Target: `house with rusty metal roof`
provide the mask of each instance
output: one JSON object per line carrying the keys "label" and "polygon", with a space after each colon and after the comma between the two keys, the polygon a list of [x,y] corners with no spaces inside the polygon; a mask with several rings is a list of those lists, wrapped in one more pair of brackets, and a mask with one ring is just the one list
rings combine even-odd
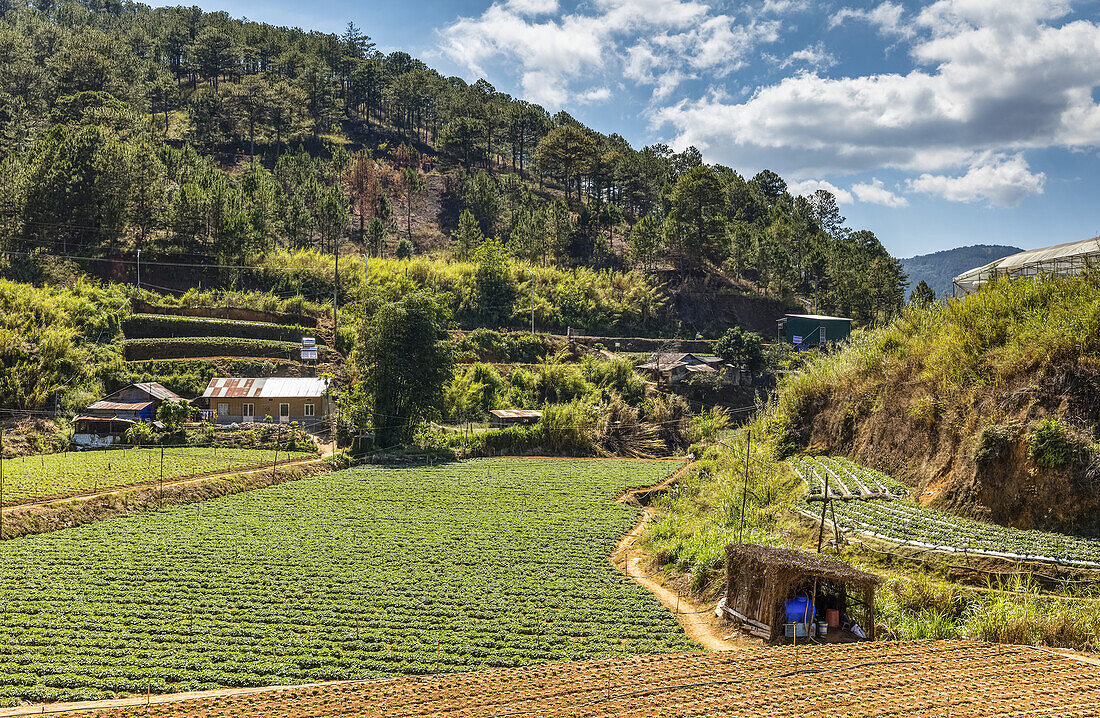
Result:
{"label": "house with rusty metal roof", "polygon": [[716,357],[699,356],[691,353],[654,354],[650,360],[637,366],[636,368],[650,373],[656,381],[676,382],[695,374],[717,372],[721,364],[721,360]]}
{"label": "house with rusty metal roof", "polygon": [[286,377],[252,378],[235,377],[211,379],[202,396],[192,402],[208,412],[208,416],[217,424],[261,422],[268,421],[282,423],[296,422],[307,428],[325,421],[330,412],[331,401],[327,379]]}
{"label": "house with rusty metal roof", "polygon": [[140,421],[150,421],[155,418],[157,410],[165,400],[182,400],[182,398],[157,382],[143,382],[124,387],[87,406],[84,412],[85,416],[109,419],[126,419]]}
{"label": "house with rusty metal roof", "polygon": [[165,400],[182,400],[184,399],[157,382],[144,382],[126,386],[87,406],[82,414],[74,418],[74,441],[81,446],[101,446],[118,442],[128,428],[137,423],[154,421],[159,408]]}

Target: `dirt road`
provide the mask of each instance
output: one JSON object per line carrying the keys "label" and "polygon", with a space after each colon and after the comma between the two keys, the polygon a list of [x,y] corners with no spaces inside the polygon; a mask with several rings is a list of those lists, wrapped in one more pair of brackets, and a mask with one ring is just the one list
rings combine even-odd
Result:
{"label": "dirt road", "polygon": [[[722,621],[714,616],[714,607],[699,606],[676,592],[664,586],[653,576],[648,555],[634,545],[636,541],[653,518],[652,510],[643,506],[643,516],[637,525],[618,542],[611,558],[612,563],[638,583],[652,592],[669,610],[673,611],[687,635],[708,650],[716,651],[735,650],[760,645],[759,641],[747,639],[730,627],[722,625]],[[619,497],[619,502],[626,502],[633,496],[662,490],[673,484],[688,469],[686,465],[656,486],[628,491]]]}

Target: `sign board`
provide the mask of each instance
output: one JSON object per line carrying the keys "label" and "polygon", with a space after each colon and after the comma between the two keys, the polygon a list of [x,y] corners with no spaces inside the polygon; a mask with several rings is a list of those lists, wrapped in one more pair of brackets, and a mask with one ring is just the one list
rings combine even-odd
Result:
{"label": "sign board", "polygon": [[312,347],[316,347],[316,341],[314,337],[302,337],[302,348]]}
{"label": "sign board", "polygon": [[797,335],[793,337],[793,344],[798,345],[802,344],[803,342],[803,337]]}
{"label": "sign board", "polygon": [[301,358],[303,361],[308,360],[318,360],[318,350],[315,348],[307,348],[303,347],[301,350]]}

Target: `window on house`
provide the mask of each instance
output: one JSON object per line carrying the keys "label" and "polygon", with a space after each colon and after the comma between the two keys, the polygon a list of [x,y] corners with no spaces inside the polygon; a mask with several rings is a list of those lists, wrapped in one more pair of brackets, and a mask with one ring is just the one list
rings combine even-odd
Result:
{"label": "window on house", "polygon": [[242,415],[246,417],[255,417],[254,403],[244,403],[242,406]]}
{"label": "window on house", "polygon": [[304,405],[304,416],[311,417],[315,415],[314,410],[314,404],[308,403]]}
{"label": "window on house", "polygon": [[287,403],[280,403],[280,417],[289,417],[290,413],[290,405]]}

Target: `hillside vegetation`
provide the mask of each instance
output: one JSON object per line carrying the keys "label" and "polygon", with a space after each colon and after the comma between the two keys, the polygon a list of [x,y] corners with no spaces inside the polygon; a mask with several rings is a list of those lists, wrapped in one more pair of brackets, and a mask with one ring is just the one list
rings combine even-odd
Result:
{"label": "hillside vegetation", "polygon": [[695,147],[678,152],[659,144],[636,149],[617,134],[593,131],[563,111],[556,114],[498,91],[490,83],[443,76],[404,52],[383,53],[353,24],[341,35],[267,25],[191,8],[63,1],[47,4],[11,0],[0,8],[0,246],[14,253],[9,275],[48,282],[56,258],[76,256],[78,270],[117,280],[135,281],[128,258],[202,266],[147,265],[147,283],[181,291],[192,285],[235,287],[238,273],[205,265],[241,265],[280,248],[404,257],[427,253],[476,262],[481,246],[532,265],[691,273],[719,272],[752,293],[781,297],[816,295],[823,311],[840,312],[869,323],[899,308],[904,276],[872,232],[846,228],[833,196],[821,190],[810,198],[791,196],[783,179],[766,168],[749,178],[728,167],[706,164]]}
{"label": "hillside vegetation", "polygon": [[1017,527],[1075,531],[1097,531],[1100,500],[1100,449],[1096,446],[1100,402],[1100,275],[1091,272],[1080,278],[1049,277],[996,282],[973,294],[943,306],[909,306],[898,320],[883,328],[854,334],[850,347],[837,353],[817,356],[802,372],[781,383],[769,420],[784,453],[805,449],[845,453],[910,483],[921,503]]}

